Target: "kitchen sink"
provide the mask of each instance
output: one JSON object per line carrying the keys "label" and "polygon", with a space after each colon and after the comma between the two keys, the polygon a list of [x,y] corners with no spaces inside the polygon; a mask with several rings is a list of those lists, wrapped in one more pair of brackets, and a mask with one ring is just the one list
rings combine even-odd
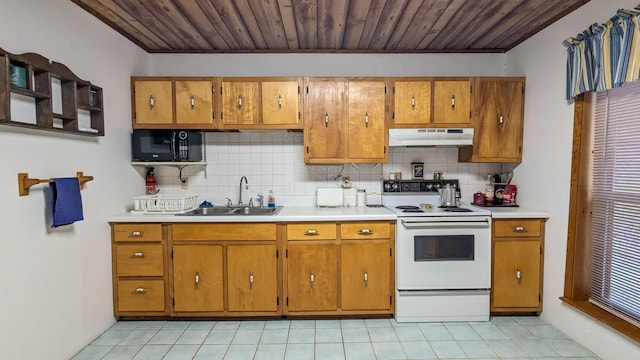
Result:
{"label": "kitchen sink", "polygon": [[241,207],[220,207],[198,208],[182,213],[176,215],[180,216],[236,216],[259,215],[276,215],[282,208],[282,206],[278,206],[274,208]]}

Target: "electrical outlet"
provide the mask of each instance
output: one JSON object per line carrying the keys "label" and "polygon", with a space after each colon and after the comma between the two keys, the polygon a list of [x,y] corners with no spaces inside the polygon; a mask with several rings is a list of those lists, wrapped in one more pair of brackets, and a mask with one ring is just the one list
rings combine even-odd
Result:
{"label": "electrical outlet", "polygon": [[350,178],[348,177],[343,177],[342,182],[342,188],[351,188],[352,184],[351,185]]}

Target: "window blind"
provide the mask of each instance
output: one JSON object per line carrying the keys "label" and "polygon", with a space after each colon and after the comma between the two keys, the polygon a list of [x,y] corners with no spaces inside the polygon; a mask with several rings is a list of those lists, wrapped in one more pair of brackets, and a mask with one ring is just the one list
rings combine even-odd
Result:
{"label": "window blind", "polygon": [[640,82],[627,84],[623,87],[597,93],[595,98],[593,136],[592,201],[592,244],[590,301],[595,304],[636,324],[640,325]]}

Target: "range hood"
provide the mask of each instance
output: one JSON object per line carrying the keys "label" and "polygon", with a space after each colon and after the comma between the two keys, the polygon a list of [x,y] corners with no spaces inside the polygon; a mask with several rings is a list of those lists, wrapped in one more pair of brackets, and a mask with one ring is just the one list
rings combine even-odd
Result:
{"label": "range hood", "polygon": [[452,147],[469,146],[473,145],[473,140],[474,132],[473,128],[419,128],[415,129],[389,129],[389,147],[424,147],[447,146]]}

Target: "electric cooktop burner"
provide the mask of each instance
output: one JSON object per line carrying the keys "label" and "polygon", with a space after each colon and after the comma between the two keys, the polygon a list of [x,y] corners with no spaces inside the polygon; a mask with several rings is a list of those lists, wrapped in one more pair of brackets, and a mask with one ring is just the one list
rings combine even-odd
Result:
{"label": "electric cooktop burner", "polygon": [[467,208],[455,207],[440,207],[443,208],[443,211],[454,212],[472,212],[473,210]]}
{"label": "electric cooktop burner", "polygon": [[402,211],[400,212],[407,213],[422,213],[425,211],[418,206],[408,205],[400,205],[395,207],[400,210]]}

